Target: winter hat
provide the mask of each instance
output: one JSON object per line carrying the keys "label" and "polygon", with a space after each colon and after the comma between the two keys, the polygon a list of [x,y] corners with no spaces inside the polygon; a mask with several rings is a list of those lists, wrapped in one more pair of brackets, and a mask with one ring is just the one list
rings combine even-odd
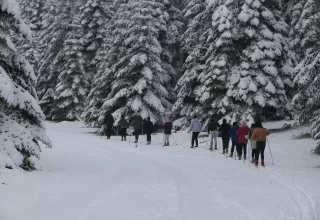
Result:
{"label": "winter hat", "polygon": [[245,121],[243,120],[241,123],[241,127],[246,127],[247,125]]}

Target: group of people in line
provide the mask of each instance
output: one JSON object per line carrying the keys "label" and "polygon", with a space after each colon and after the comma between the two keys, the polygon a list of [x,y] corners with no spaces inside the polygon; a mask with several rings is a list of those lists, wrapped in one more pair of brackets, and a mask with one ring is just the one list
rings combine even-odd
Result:
{"label": "group of people in line", "polygon": [[[147,117],[144,121],[141,116],[136,114],[132,123],[133,129],[134,129],[133,134],[135,136],[135,140],[134,143],[138,143],[140,134],[144,135],[146,135],[147,142],[147,146],[151,144],[151,135],[154,131],[154,126],[152,122],[151,121],[150,117]],[[127,130],[129,126],[130,125],[128,121],[126,120],[124,115],[122,115],[120,120],[118,124],[118,130],[114,131],[121,136],[121,141],[126,141],[127,131]],[[165,117],[164,130],[164,146],[169,146],[169,142],[170,136],[172,133],[172,122],[170,121],[170,117]],[[106,131],[107,139],[110,139],[112,132],[114,121],[114,120],[113,116],[109,113],[107,113],[104,123],[107,126]]]}
{"label": "group of people in line", "polygon": [[[270,133],[267,129],[263,128],[261,122],[253,123],[250,129],[245,121],[240,121],[242,123],[234,122],[232,126],[228,124],[226,119],[222,119],[224,123],[220,124],[212,118],[208,125],[208,133],[210,137],[210,150],[217,150],[218,142],[218,137],[222,137],[222,142],[223,154],[228,154],[230,141],[231,141],[230,157],[233,157],[236,148],[236,155],[239,160],[247,158],[247,146],[250,141],[252,151],[251,153],[252,161],[257,167],[259,163],[259,158],[261,155],[261,165],[264,166],[264,153],[266,145],[267,137]],[[140,133],[147,136],[147,144],[151,145],[151,135],[154,130],[154,126],[149,117],[144,121],[140,115],[135,115],[132,125],[134,129],[133,133],[135,137],[134,143],[138,143]],[[194,116],[189,128],[189,132],[192,132],[191,141],[191,148],[198,147],[199,144],[198,137],[202,129],[200,121],[197,116]],[[118,131],[114,131],[121,135],[121,141],[126,141],[127,130],[129,123],[123,114],[118,124]],[[172,133],[172,123],[169,117],[165,117],[164,130],[164,146],[169,146],[169,140]],[[107,125],[106,134],[108,139],[110,139],[114,122],[113,116],[109,113],[105,117],[104,123]]]}
{"label": "group of people in line", "polygon": [[[232,126],[228,124],[226,119],[223,119],[223,123],[221,125],[213,119],[211,119],[208,125],[208,133],[210,136],[210,150],[217,150],[218,140],[219,135],[222,139],[223,154],[228,154],[229,146],[231,139],[231,148],[230,157],[233,157],[234,151],[236,149],[237,156],[239,160],[247,158],[247,147],[249,140],[251,145],[252,153],[251,151],[252,161],[257,167],[259,163],[259,158],[261,154],[261,165],[264,166],[264,153],[266,145],[267,137],[270,133],[267,129],[263,128],[262,124],[261,122],[253,123],[250,129],[245,121],[243,121],[240,123],[234,122]],[[195,115],[188,132],[192,132],[191,144],[191,148],[194,148],[194,143],[196,144],[195,147],[198,147],[198,136],[202,129],[200,122]],[[212,147],[214,142],[214,148]]]}

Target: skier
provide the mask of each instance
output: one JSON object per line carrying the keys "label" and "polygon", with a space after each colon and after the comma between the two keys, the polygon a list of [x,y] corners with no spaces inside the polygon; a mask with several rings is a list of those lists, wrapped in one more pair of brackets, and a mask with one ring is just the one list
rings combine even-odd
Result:
{"label": "skier", "polygon": [[172,133],[172,124],[169,117],[166,117],[165,121],[164,130],[164,146],[169,146],[169,142],[170,136]]}
{"label": "skier", "polygon": [[242,120],[240,128],[236,132],[239,137],[238,139],[237,152],[240,161],[242,158],[242,151],[244,151],[244,159],[246,159],[247,150],[246,148],[248,140],[248,138],[247,140],[250,130],[247,126],[246,122]]}
{"label": "skier", "polygon": [[220,124],[217,122],[216,122],[212,117],[208,126],[208,134],[210,134],[210,150],[214,149],[213,148],[213,141],[214,139],[215,146],[215,150],[217,150],[217,139],[219,135],[218,128],[219,130]]}
{"label": "skier", "polygon": [[198,135],[200,134],[201,130],[201,125],[197,117],[198,116],[194,116],[194,118],[191,123],[189,130],[190,133],[192,130],[192,137],[191,144],[191,148],[195,148],[194,147],[194,142],[196,142],[196,146],[195,147],[198,147]]}
{"label": "skier", "polygon": [[126,135],[127,129],[129,124],[127,120],[126,120],[124,115],[122,115],[118,125],[120,127],[121,141],[126,141]]}
{"label": "skier", "polygon": [[154,127],[152,122],[150,121],[150,117],[148,117],[146,121],[144,123],[144,130],[147,136],[147,145],[150,145],[151,143],[151,135],[153,131],[153,127]]}
{"label": "skier", "polygon": [[261,123],[256,123],[256,128],[255,128],[251,137],[252,142],[253,141],[256,141],[256,156],[255,165],[258,166],[259,162],[259,156],[261,152],[261,165],[264,166],[265,166],[264,161],[264,153],[266,145],[266,139],[267,137],[270,133],[270,131],[264,128],[263,127]]}
{"label": "skier", "polygon": [[238,138],[239,138],[237,134],[238,133],[236,133],[239,128],[238,124],[239,123],[235,122],[234,121],[233,126],[229,132],[229,134],[231,138],[232,142],[232,146],[231,150],[230,157],[233,157],[233,155],[235,147],[237,148],[238,142]]}
{"label": "skier", "polygon": [[135,138],[135,142],[133,143],[138,143],[139,136],[141,132],[142,128],[142,119],[140,115],[136,115],[133,123]]}
{"label": "skier", "polygon": [[251,140],[252,135],[256,126],[254,123],[251,125],[251,129],[249,133],[249,138],[252,151],[252,159],[251,163],[255,163],[256,157],[256,141]]}
{"label": "skier", "polygon": [[110,139],[112,131],[113,123],[114,123],[114,119],[110,112],[107,112],[104,120],[104,123],[107,127],[106,131],[107,135],[107,139]]}
{"label": "skier", "polygon": [[223,154],[228,153],[229,142],[230,140],[229,132],[231,128],[232,127],[228,124],[226,119],[223,119],[223,123],[220,127],[219,130],[221,133],[221,135],[223,143]]}

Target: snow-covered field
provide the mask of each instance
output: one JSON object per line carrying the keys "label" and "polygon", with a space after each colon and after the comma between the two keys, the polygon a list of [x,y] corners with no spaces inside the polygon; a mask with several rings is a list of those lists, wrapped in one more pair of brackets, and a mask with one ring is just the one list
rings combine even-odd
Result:
{"label": "snow-covered field", "polygon": [[[179,146],[175,146],[171,139],[172,146],[163,149],[154,137],[152,146],[140,145],[136,149],[132,143],[118,141],[120,137],[114,137],[110,140],[93,135],[91,129],[83,128],[81,123],[65,123],[48,123],[48,133],[53,142],[54,149],[44,149],[41,162],[43,170],[29,173],[18,170],[0,170],[0,220],[207,220],[211,219],[229,220],[320,220],[320,158],[310,154],[311,149],[315,147],[315,142],[309,139],[293,140],[292,136],[301,133],[305,128],[288,131],[270,135],[270,142],[275,162],[273,167],[268,148],[266,152],[266,168],[257,168],[246,162],[224,157],[220,152],[208,152],[205,143],[200,145],[199,149],[189,149],[189,134],[185,133],[174,134]],[[273,128],[275,124],[269,123],[267,127]],[[159,133],[158,138],[163,138]]]}

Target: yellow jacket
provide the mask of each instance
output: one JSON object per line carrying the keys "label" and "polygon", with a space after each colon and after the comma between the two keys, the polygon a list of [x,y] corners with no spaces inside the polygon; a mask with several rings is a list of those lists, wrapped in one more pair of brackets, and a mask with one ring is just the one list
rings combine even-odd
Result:
{"label": "yellow jacket", "polygon": [[251,137],[251,141],[266,141],[266,137],[270,134],[270,131],[264,128],[254,128],[253,131],[253,133]]}

